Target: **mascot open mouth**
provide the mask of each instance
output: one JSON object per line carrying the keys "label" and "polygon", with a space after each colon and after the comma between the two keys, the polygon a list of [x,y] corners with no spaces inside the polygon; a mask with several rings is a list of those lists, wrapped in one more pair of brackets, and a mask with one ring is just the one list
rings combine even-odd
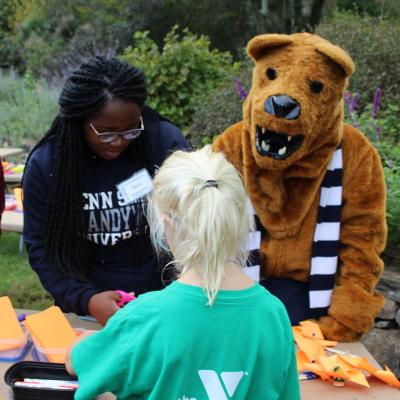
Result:
{"label": "mascot open mouth", "polygon": [[258,125],[256,125],[256,147],[259,154],[263,156],[267,156],[272,158],[281,160],[285,159],[295,152],[301,145],[304,137],[300,135],[294,136],[290,136],[285,133],[276,132],[265,129]]}

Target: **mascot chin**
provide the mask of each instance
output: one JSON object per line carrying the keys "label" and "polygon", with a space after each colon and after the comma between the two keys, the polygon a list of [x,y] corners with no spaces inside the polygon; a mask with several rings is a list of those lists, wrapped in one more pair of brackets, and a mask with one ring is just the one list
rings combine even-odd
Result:
{"label": "mascot chin", "polygon": [[316,35],[300,33],[291,35],[268,34],[255,37],[248,43],[247,50],[255,65],[251,89],[243,107],[243,120],[230,127],[215,140],[212,150],[223,152],[241,173],[247,192],[261,225],[260,264],[260,283],[283,301],[293,324],[306,319],[317,319],[325,337],[332,340],[353,341],[369,330],[384,303],[383,297],[374,291],[383,270],[383,263],[379,255],[384,249],[387,231],[385,219],[385,190],[383,170],[378,153],[363,134],[352,126],[344,124],[344,110],[343,95],[355,65],[345,51]]}

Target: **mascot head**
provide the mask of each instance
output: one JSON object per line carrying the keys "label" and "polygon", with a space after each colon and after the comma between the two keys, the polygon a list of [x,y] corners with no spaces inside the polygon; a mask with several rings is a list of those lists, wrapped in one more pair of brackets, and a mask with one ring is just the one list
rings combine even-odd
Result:
{"label": "mascot head", "polygon": [[[341,140],[343,128],[343,96],[349,77],[354,72],[354,64],[346,52],[318,36],[306,33],[289,35],[269,34],[256,36],[248,43],[247,50],[255,64],[250,93],[244,105],[244,118],[245,126],[250,135],[252,154],[258,166],[263,169],[281,170],[300,162],[306,163],[311,154],[314,161],[325,159],[329,151],[334,150]],[[321,151],[321,157],[316,156]]]}

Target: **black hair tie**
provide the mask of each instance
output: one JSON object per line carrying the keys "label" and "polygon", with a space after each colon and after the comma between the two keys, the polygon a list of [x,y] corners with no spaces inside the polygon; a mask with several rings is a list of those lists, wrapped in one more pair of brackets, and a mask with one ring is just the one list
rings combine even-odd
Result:
{"label": "black hair tie", "polygon": [[214,180],[206,180],[202,187],[202,190],[208,187],[213,187],[218,188],[218,185],[216,181]]}

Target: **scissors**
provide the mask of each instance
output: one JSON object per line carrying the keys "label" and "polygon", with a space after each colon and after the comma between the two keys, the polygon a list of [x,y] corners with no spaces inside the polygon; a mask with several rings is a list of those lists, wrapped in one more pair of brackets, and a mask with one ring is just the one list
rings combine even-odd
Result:
{"label": "scissors", "polygon": [[121,298],[118,302],[117,300],[117,305],[120,307],[122,307],[129,302],[136,299],[136,297],[128,293],[121,290],[115,290],[115,292],[119,294],[121,297]]}

